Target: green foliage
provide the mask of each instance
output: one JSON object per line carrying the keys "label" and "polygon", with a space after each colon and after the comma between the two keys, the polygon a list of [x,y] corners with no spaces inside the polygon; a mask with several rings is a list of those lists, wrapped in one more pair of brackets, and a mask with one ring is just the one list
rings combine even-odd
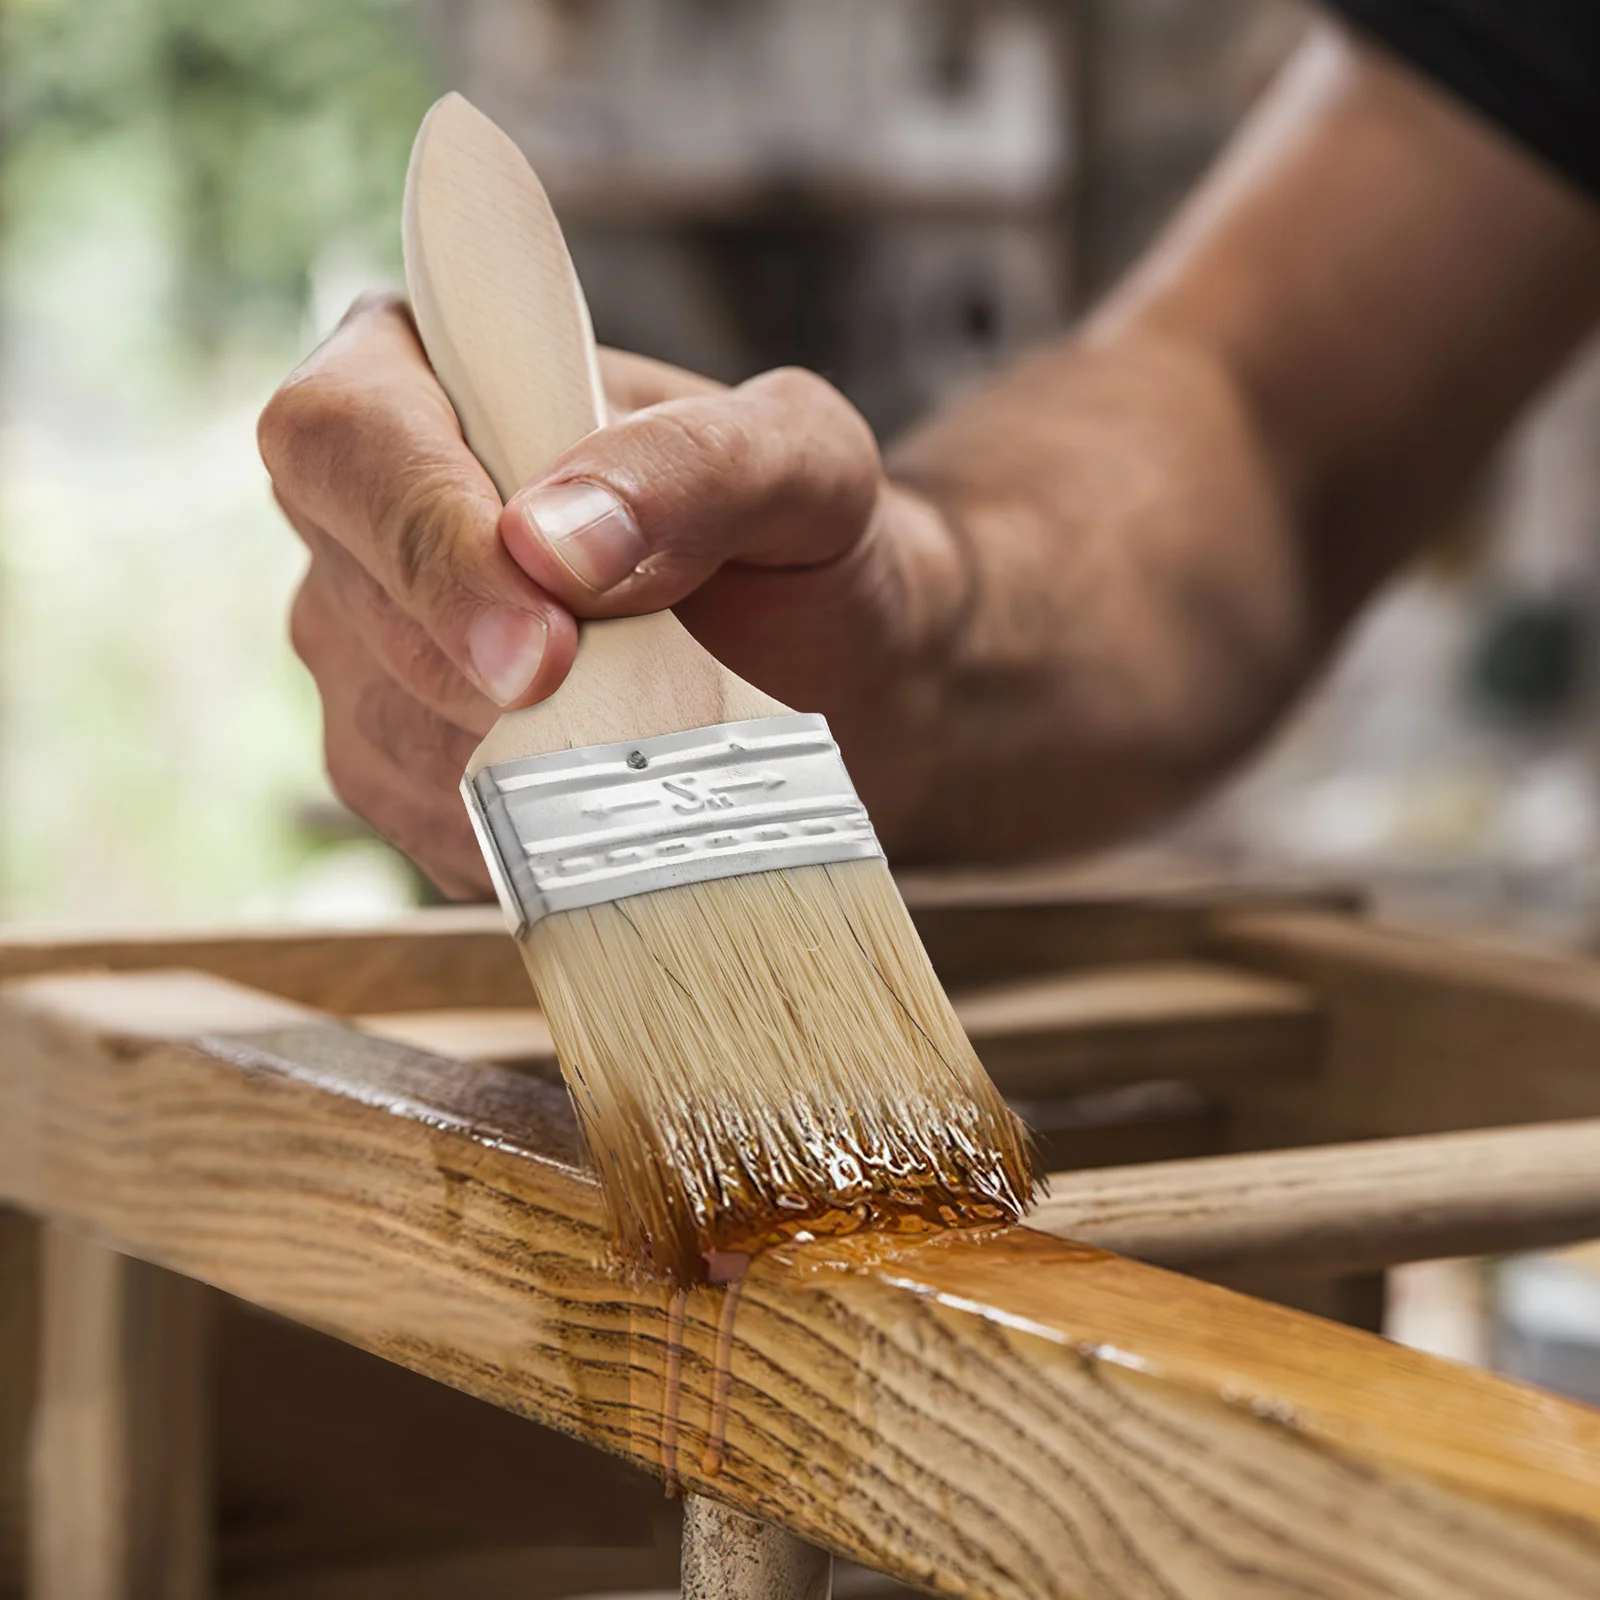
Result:
{"label": "green foliage", "polygon": [[304,305],[310,265],[330,239],[345,239],[376,260],[392,259],[399,191],[409,141],[431,94],[410,0],[8,0],[5,20],[12,208],[24,210],[39,187],[71,183],[71,166],[113,154],[138,155],[141,181],[161,191],[172,250],[169,309],[173,324],[200,354],[213,352],[229,333],[292,327]]}
{"label": "green foliage", "polygon": [[[270,503],[253,440],[255,415],[333,308],[309,304],[397,274],[400,197],[410,140],[431,93],[411,0],[2,0],[0,50],[6,75],[0,533],[0,917],[137,922],[301,913],[319,896],[350,905],[350,883],[306,883],[339,853],[305,835],[298,815],[322,793],[316,696],[285,640],[285,617],[304,554]],[[367,846],[360,894],[394,897],[395,865]]]}

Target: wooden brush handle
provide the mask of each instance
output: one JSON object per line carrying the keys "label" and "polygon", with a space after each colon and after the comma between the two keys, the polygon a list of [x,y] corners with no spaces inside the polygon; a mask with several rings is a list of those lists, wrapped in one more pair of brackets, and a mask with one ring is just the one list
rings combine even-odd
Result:
{"label": "wooden brush handle", "polygon": [[[407,176],[403,227],[407,287],[425,351],[459,417],[467,441],[504,498],[548,467],[566,448],[605,423],[606,412],[588,310],[552,209],[538,180],[513,141],[462,97],[451,93],[432,106],[418,133]],[[576,664],[564,686],[546,703],[504,715],[475,752],[468,769],[514,758],[788,712],[788,708],[727,671],[666,611],[649,616],[584,623]]]}

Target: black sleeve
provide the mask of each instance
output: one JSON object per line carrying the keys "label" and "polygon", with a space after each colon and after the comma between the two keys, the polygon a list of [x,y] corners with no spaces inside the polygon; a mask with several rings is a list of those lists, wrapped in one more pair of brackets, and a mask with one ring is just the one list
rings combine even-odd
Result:
{"label": "black sleeve", "polygon": [[1600,199],[1600,0],[1328,0],[1329,6],[1477,110],[1596,199]]}

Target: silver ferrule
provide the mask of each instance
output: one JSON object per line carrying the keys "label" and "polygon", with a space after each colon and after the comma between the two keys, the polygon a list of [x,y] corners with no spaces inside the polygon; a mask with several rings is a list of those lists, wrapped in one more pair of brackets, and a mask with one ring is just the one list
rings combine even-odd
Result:
{"label": "silver ferrule", "polygon": [[491,764],[463,780],[462,791],[511,932],[518,937],[543,916],[663,889],[752,873],[882,856],[882,851],[823,716],[791,714]]}

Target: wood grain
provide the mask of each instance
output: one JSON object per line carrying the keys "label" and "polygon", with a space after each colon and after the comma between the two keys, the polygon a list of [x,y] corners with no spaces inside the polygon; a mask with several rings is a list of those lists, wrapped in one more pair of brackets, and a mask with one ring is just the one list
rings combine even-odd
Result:
{"label": "wood grain", "polygon": [[1600,1119],[1505,1129],[1150,1164],[1124,1169],[1053,1174],[1050,1194],[1029,1221],[1039,1230],[1077,1239],[1155,1263],[1209,1275],[1270,1269],[1293,1276],[1354,1274],[1416,1260],[1532,1249],[1600,1237]]}
{"label": "wood grain", "polygon": [[[1600,1591],[1600,1413],[1084,1246],[1022,1230],[911,1241],[874,1238],[765,1256],[748,1273],[731,1326],[723,1467],[710,1475],[701,1460],[712,1428],[713,1361],[727,1290],[694,1291],[683,1302],[676,1468],[685,1484],[936,1593],[964,1596],[1398,1597],[1580,1597]],[[597,1192],[575,1163],[565,1105],[551,1087],[525,1074],[440,1060],[278,1007],[223,983],[52,978],[12,987],[0,1012],[0,1179],[12,1199],[660,1471],[670,1297],[618,1273],[605,1254]],[[180,996],[196,1017],[190,1038],[174,1038]]]}

